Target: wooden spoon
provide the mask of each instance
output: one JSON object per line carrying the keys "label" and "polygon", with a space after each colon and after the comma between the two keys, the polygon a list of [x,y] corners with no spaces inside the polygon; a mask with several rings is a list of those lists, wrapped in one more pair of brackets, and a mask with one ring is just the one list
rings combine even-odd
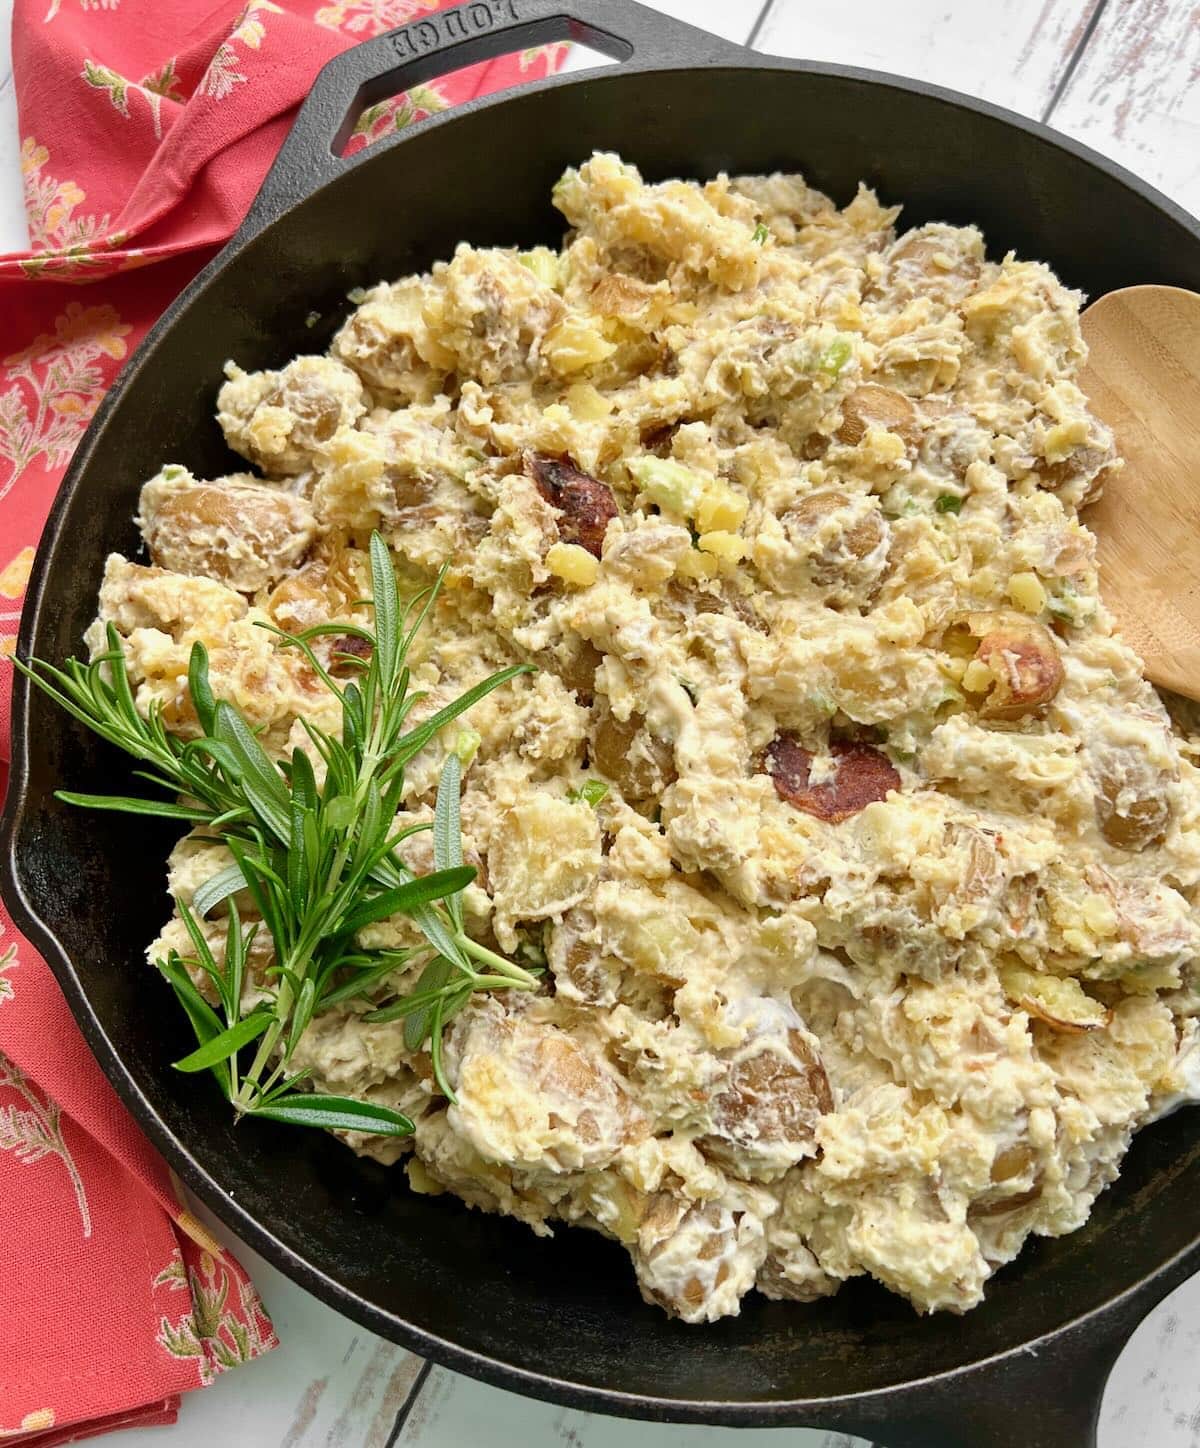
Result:
{"label": "wooden spoon", "polygon": [[1086,510],[1082,519],[1097,535],[1102,595],[1125,639],[1143,657],[1147,679],[1200,700],[1200,294],[1177,288],[1144,284],[1103,295],[1084,312],[1081,326],[1091,354],[1079,380],[1096,414],[1113,429],[1125,467],[1109,481],[1100,500]]}

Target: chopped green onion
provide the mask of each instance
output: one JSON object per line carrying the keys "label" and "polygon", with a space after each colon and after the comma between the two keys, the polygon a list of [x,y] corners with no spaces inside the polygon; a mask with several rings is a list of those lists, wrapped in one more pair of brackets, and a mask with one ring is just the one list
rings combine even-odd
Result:
{"label": "chopped green onion", "polygon": [[568,799],[574,802],[583,802],[594,808],[602,802],[607,795],[610,787],[607,782],[597,779],[589,779],[584,782],[579,789],[572,789],[568,791]]}
{"label": "chopped green onion", "polygon": [[962,496],[948,493],[939,496],[935,501],[934,507],[936,512],[940,514],[959,514],[961,510],[964,500]]}
{"label": "chopped green onion", "polygon": [[652,455],[631,458],[626,465],[645,498],[662,508],[685,517],[693,516],[708,483],[702,475],[672,459],[661,459]]}
{"label": "chopped green onion", "polygon": [[760,246],[765,244],[769,238],[770,234],[766,224],[760,221],[756,226],[752,234],[752,240]]}
{"label": "chopped green onion", "polygon": [[818,370],[834,378],[838,377],[853,355],[853,346],[851,340],[844,336],[838,336],[822,353],[817,364]]}

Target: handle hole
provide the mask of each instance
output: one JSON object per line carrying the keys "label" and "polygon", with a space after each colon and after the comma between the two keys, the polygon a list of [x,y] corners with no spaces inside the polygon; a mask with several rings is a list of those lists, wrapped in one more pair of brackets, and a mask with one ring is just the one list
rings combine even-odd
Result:
{"label": "handle hole", "polygon": [[[451,70],[428,81],[410,85],[406,90],[370,96],[347,131],[345,140],[333,151],[341,157],[352,157],[372,143],[483,93],[501,93],[563,70],[572,72],[615,63],[626,57],[613,55],[611,44],[607,50],[597,50],[580,38],[545,43]],[[496,85],[497,71],[505,83]]]}

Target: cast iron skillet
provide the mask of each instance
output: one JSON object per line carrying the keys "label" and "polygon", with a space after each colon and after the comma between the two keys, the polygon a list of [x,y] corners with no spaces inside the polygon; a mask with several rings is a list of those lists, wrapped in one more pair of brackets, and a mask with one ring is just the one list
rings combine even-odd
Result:
{"label": "cast iron skillet", "polygon": [[[1123,1342],[1147,1310],[1200,1265],[1200,1118],[1185,1111],[1144,1131],[1084,1230],[1053,1243],[1035,1242],[992,1283],[986,1304],[966,1317],[918,1318],[905,1304],[860,1278],[831,1300],[805,1307],[749,1298],[739,1319],[688,1329],[639,1302],[625,1254],[593,1234],[568,1230],[543,1243],[518,1224],[408,1193],[402,1178],[315,1134],[250,1121],[234,1129],[224,1101],[168,1065],[188,1047],[187,1028],[169,992],[144,966],[141,953],[167,913],[162,864],[174,831],[124,817],[71,811],[52,800],[54,787],[111,790],[125,765],[17,680],[13,772],[3,839],[3,884],[17,921],[48,958],[94,1051],[125,1102],[180,1175],[228,1224],[303,1285],[366,1326],[438,1361],[511,1389],[609,1413],[703,1423],[834,1426],[890,1445],[1068,1448],[1092,1443],[1103,1382]],[[932,87],[865,72],[760,57],[620,0],[472,0],[372,41],[331,61],[319,78],[242,230],[160,321],[124,370],[78,450],[37,554],[19,649],[56,662],[79,648],[108,551],[137,552],[132,516],[140,482],[170,459],[208,476],[235,466],[211,418],[224,359],[257,368],[325,347],[353,286],[427,267],[465,237],[479,244],[549,242],[563,227],[547,198],[562,168],[599,148],[617,149],[652,177],[796,169],[844,203],[860,177],[906,205],[906,221],[980,222],[993,250],[1043,258],[1090,294],[1142,281],[1200,289],[1200,229],[1193,220],[1115,165],[1019,117]],[[606,72],[551,81],[456,109],[345,164],[336,154],[362,106],[459,65],[570,35],[627,63]]]}

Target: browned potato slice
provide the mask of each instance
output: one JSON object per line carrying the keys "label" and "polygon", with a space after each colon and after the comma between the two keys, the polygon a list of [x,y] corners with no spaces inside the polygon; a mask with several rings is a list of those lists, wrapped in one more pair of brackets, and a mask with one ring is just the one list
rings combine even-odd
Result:
{"label": "browned potato slice", "polygon": [[843,420],[835,435],[839,441],[848,445],[857,445],[870,429],[881,429],[896,433],[909,447],[915,447],[920,439],[921,431],[919,415],[913,403],[904,395],[889,388],[873,384],[863,384],[851,392],[842,404]]}
{"label": "browned potato slice", "polygon": [[[990,671],[991,679],[978,712],[983,719],[1014,721],[1040,713],[1056,696],[1063,680],[1063,666],[1054,638],[1046,628],[1033,619],[1014,614],[976,614],[970,618],[971,632],[981,639],[974,657]],[[970,668],[964,682],[971,689]]]}
{"label": "browned potato slice", "polygon": [[[834,605],[863,604],[874,594],[890,565],[888,543],[891,533],[876,498],[870,494],[851,494],[836,488],[803,495],[780,519],[803,576],[825,594],[826,602]],[[793,570],[784,570],[781,576],[770,575],[772,581],[790,588],[798,582]]]}
{"label": "browned potato slice", "polygon": [[525,459],[526,470],[545,501],[559,511],[558,529],[562,541],[582,547],[598,558],[601,554],[604,536],[609,522],[617,516],[618,509],[611,489],[605,484],[578,469],[568,458],[529,453]]}
{"label": "browned potato slice", "polygon": [[888,288],[893,298],[903,301],[913,297],[927,295],[951,304],[960,301],[976,289],[981,273],[980,259],[963,246],[963,238],[954,228],[934,224],[911,230],[896,241],[885,256],[888,272]]}
{"label": "browned potato slice", "polygon": [[[690,1322],[705,1320],[707,1300],[728,1280],[730,1255],[736,1242],[736,1220],[729,1208],[714,1202],[692,1205],[682,1198],[664,1190],[650,1197],[638,1229],[634,1260],[643,1297],[671,1314]],[[688,1265],[680,1270],[680,1258]]]}
{"label": "browned potato slice", "polygon": [[316,519],[308,500],[255,482],[248,477],[205,482],[185,475],[170,479],[160,474],[142,489],[139,522],[153,561],[160,566],[177,573],[207,576],[247,595],[274,583],[301,561],[316,535]]}
{"label": "browned potato slice", "polygon": [[370,592],[370,578],[367,555],[362,551],[337,544],[326,538],[318,541],[307,561],[299,569],[283,578],[272,591],[266,602],[266,607],[273,620],[286,630],[294,632],[338,618],[361,620],[363,616],[354,610],[354,602]]}
{"label": "browned potato slice", "polygon": [[890,790],[900,790],[901,777],[887,758],[873,747],[858,743],[834,742],[829,746],[836,765],[835,778],[815,785],[809,784],[813,754],[798,744],[794,736],[784,733],[777,736],[767,748],[765,762],[779,798],[810,815],[830,823],[840,823],[871,803],[885,799]]}
{"label": "browned potato slice", "polygon": [[509,1015],[495,1001],[472,1007],[456,1024],[458,1111],[463,1127],[482,1154],[493,1161],[530,1169],[588,1170],[607,1165],[622,1147],[644,1137],[649,1125],[619,1076],[600,1051],[558,1026],[523,1015]]}
{"label": "browned potato slice", "polygon": [[661,793],[677,776],[672,745],[651,734],[642,715],[635,714],[620,722],[605,706],[595,726],[591,750],[592,763],[601,775],[617,784],[626,800],[634,803],[647,801]]}
{"label": "browned potato slice", "polygon": [[339,427],[353,427],[366,410],[366,400],[358,374],[334,358],[319,356],[299,356],[281,370],[246,373],[233,367],[218,394],[218,421],[230,446],[273,476],[302,473],[316,464]]}
{"label": "browned potato slice", "polygon": [[1111,1012],[1100,1002],[1089,996],[1074,977],[1062,977],[1033,971],[1016,964],[1001,966],[1000,979],[1005,993],[1012,1002],[1058,1031],[1076,1034],[1106,1027],[1111,1019]]}

